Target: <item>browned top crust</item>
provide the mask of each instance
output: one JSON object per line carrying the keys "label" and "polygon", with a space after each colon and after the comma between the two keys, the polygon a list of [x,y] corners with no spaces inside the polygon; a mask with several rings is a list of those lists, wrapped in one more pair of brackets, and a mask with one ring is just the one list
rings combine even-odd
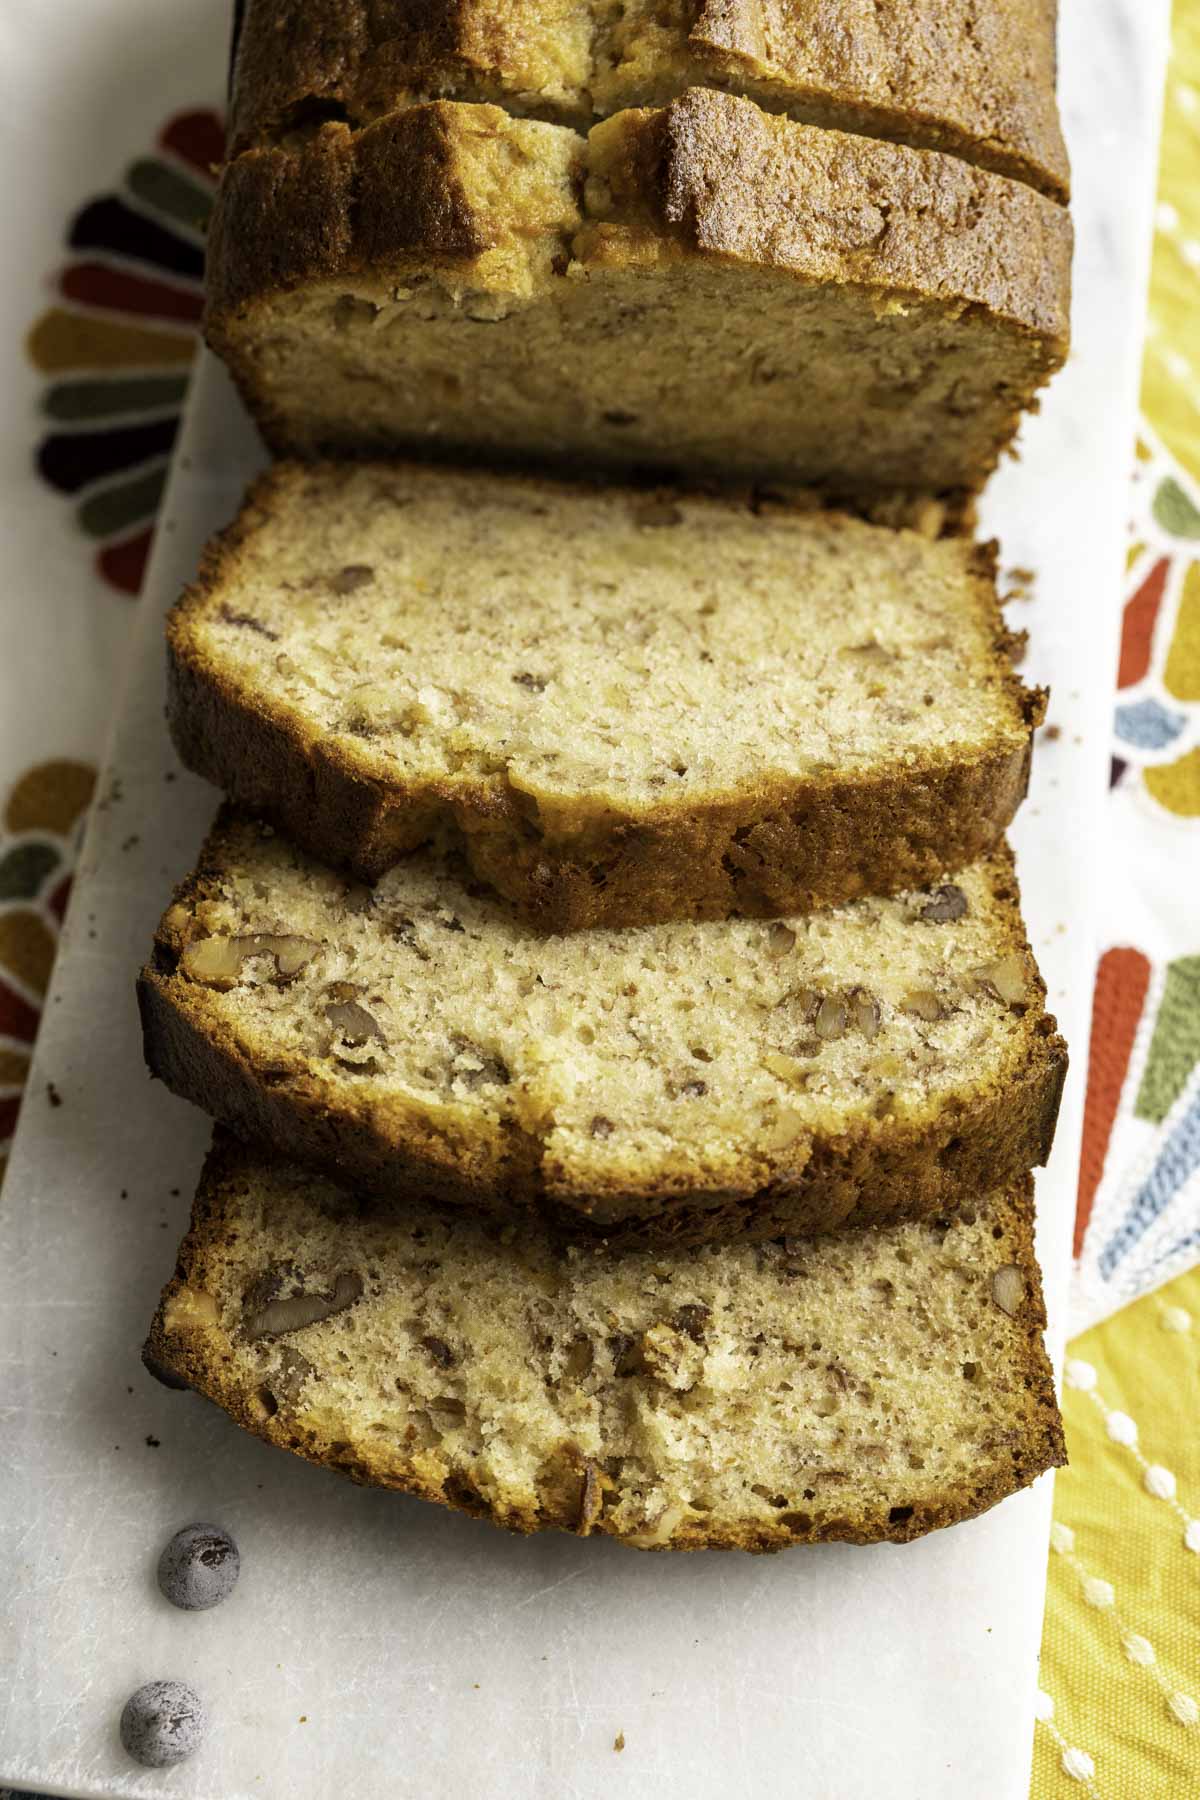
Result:
{"label": "browned top crust", "polygon": [[510,0],[252,0],[246,10],[236,71],[231,137],[235,153],[332,118],[358,125],[415,101],[438,97],[496,101],[511,112],[583,126],[628,106],[666,103],[692,84],[725,89],[801,119],[928,148],[939,148],[1027,183],[1061,201],[1067,197],[1069,170],[1055,103],[1055,0],[686,0],[618,7],[553,0],[538,6]]}
{"label": "browned top crust", "polygon": [[1044,340],[1046,376],[1062,361],[1067,343],[1072,235],[1068,214],[1030,188],[947,156],[817,128],[766,114],[751,102],[695,88],[662,109],[625,112],[595,128],[586,142],[562,129],[512,118],[496,107],[437,101],[388,115],[359,131],[331,123],[294,148],[250,150],[226,169],[210,238],[208,325],[217,347],[238,309],[301,284],[367,273],[379,279],[413,266],[448,270],[478,286],[530,298],[565,279],[687,257],[781,272],[807,285],[833,283],[866,288],[882,302],[979,309],[993,320]]}
{"label": "browned top crust", "polygon": [[[1021,185],[948,157],[795,124],[725,96],[692,89],[667,108],[623,114],[595,128],[589,139],[588,215],[630,226],[646,223],[695,253],[793,272],[808,282],[861,283],[920,298],[978,306],[1061,345],[1067,339],[1071,230],[1064,211]],[[604,244],[604,223],[582,233],[587,249]]]}

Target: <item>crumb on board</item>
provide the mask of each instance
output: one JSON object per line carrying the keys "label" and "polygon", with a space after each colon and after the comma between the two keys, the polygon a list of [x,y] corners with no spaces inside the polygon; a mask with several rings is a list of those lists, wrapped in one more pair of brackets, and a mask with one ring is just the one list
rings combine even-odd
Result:
{"label": "crumb on board", "polygon": [[161,1447],[161,1441],[153,1434],[147,1434],[145,1438],[146,1447],[155,1448]]}
{"label": "crumb on board", "polygon": [[1002,603],[1017,602],[1028,602],[1034,598],[1035,571],[1019,565],[1006,571],[1005,576],[1007,586],[1002,598]]}
{"label": "crumb on board", "polygon": [[623,1752],[626,1746],[625,1732],[621,1731],[615,1737],[613,1745],[613,1750],[618,1753]]}
{"label": "crumb on board", "polygon": [[1056,741],[1062,737],[1062,730],[1061,726],[1055,723],[1051,723],[1046,725],[1043,730],[1043,736],[1046,741]]}
{"label": "crumb on board", "polygon": [[62,1097],[54,1082],[48,1081],[46,1086],[47,1096],[49,1103],[52,1108],[58,1108],[63,1104]]}

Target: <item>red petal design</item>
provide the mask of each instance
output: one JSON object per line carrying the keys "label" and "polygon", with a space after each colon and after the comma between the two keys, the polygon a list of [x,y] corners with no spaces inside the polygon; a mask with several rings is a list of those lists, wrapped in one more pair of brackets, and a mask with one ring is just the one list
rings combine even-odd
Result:
{"label": "red petal design", "polygon": [[1108,1146],[1132,1049],[1150,980],[1151,964],[1143,953],[1132,947],[1115,947],[1105,952],[1098,965],[1094,994],[1075,1231],[1074,1254],[1079,1255],[1097,1189],[1103,1174]]}
{"label": "red petal design", "polygon": [[160,134],[160,145],[182,158],[211,182],[213,178],[212,166],[223,161],[225,146],[224,124],[220,116],[209,108],[181,113],[171,119]]}
{"label": "red petal design", "polygon": [[14,1095],[0,1100],[0,1145],[10,1138],[14,1131],[21,1102],[21,1095]]}
{"label": "red petal design", "polygon": [[60,290],[65,298],[81,305],[130,314],[198,323],[204,306],[201,295],[146,277],[112,269],[96,262],[82,262],[69,265],[60,278]]}
{"label": "red petal design", "polygon": [[1117,686],[1122,689],[1134,685],[1144,677],[1149,668],[1153,630],[1162,600],[1170,564],[1167,557],[1157,562],[1136,593],[1125,605]]}
{"label": "red petal design", "polygon": [[133,537],[106,547],[97,554],[96,562],[99,572],[106,581],[121,592],[136,597],[140,591],[153,538],[153,531],[148,527]]}
{"label": "red petal design", "polygon": [[58,883],[52,891],[47,900],[48,907],[61,923],[65,915],[72,884],[72,876],[68,873]]}
{"label": "red petal design", "polygon": [[30,1044],[35,1040],[40,1014],[4,982],[0,979],[0,1033]]}

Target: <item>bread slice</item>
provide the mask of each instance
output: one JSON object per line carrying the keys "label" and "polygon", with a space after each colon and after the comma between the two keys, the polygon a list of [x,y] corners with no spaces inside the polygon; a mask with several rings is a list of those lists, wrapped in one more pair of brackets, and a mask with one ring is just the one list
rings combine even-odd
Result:
{"label": "bread slice", "polygon": [[621,111],[582,137],[568,127],[515,117],[492,105],[437,101],[390,113],[360,129],[331,123],[291,144],[247,151],[225,169],[210,235],[207,329],[275,450],[305,453],[414,448],[429,455],[701,473],[719,480],[816,481],[838,494],[975,492],[1066,350],[1071,230],[1066,210],[1025,185],[949,156],[796,123],[724,94],[693,88],[663,109]]}
{"label": "bread slice", "polygon": [[545,929],[787,912],[927,883],[990,850],[1022,800],[1043,696],[1021,687],[995,594],[991,551],[813,510],[391,464],[277,466],[255,486],[235,526],[210,548],[199,582],[170,618],[170,719],[184,761],[319,856],[373,878],[435,833],[452,831],[474,869]]}
{"label": "bread slice", "polygon": [[140,987],[148,1063],[169,1085],[245,1135],[383,1192],[456,1200],[526,1218],[532,1210],[623,1242],[820,1230],[943,1211],[1042,1162],[1050,1143],[1066,1059],[1020,921],[1011,859],[1004,850],[937,888],[773,923],[740,920],[537,937],[485,889],[465,885],[453,859],[414,857],[387,873],[373,891],[344,880],[255,823],[225,814],[163,921]]}
{"label": "bread slice", "polygon": [[332,118],[360,124],[414,101],[442,98],[495,102],[509,111],[587,128],[595,119],[629,107],[666,104],[690,86],[723,88],[806,122],[947,151],[1065,199],[1069,172],[1055,101],[1055,0],[727,0],[612,1],[440,0],[418,7],[399,0],[250,0],[242,30],[233,99],[232,148],[273,142]]}
{"label": "bread slice", "polygon": [[524,1532],[550,1528],[605,1534],[643,1548],[772,1550],[800,1540],[903,1541],[976,1514],[1066,1458],[1042,1332],[1044,1321],[1028,1182],[962,1209],[956,1218],[820,1239],[631,1254],[559,1245],[542,1227],[518,1232],[417,1201],[394,1215],[302,1171],[220,1139],[201,1181],[190,1229],[145,1350],[152,1373],[205,1394],[258,1436],[364,1483],[408,1491]]}

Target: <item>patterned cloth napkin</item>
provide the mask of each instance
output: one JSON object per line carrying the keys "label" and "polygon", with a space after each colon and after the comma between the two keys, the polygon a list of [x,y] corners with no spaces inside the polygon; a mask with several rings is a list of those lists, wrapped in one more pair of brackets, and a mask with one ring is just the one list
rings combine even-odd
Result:
{"label": "patterned cloth napkin", "polygon": [[[1072,1467],[1058,1478],[1032,1782],[1034,1800],[1084,1793],[1112,1800],[1200,1796],[1200,1431],[1200,661],[1200,0],[1176,0],[1139,438],[1131,481],[1127,604],[1113,725],[1110,829],[1079,1190],[1074,1318],[1063,1392]],[[0,472],[7,521],[4,654],[0,667],[0,1172],[16,1118],[83,819],[93,791],[195,347],[225,58],[224,4],[203,2],[190,20],[189,55],[169,50],[162,8],[148,15],[141,0],[61,8],[96,29],[95,50],[120,101],[67,109],[48,91],[45,105],[80,128],[50,134],[36,192],[19,195],[0,300],[0,340],[9,346],[8,390],[26,397],[9,411]],[[12,82],[49,89],[39,0],[10,0],[0,19],[0,67]],[[12,170],[28,156],[29,105],[0,108],[0,134]],[[160,57],[164,78],[128,83],[123,45],[134,38]]]}
{"label": "patterned cloth napkin", "polygon": [[1096,978],[1077,1212],[1072,1323],[1083,1332],[1069,1344],[1062,1393],[1071,1466],[1057,1477],[1031,1793],[1035,1800],[1063,1800],[1077,1792],[1110,1800],[1179,1800],[1200,1794],[1200,1135],[1200,0],[1176,0],[1167,85],[1139,437],[1131,486],[1126,602],[1113,722],[1109,833],[1100,919],[1103,949]]}

